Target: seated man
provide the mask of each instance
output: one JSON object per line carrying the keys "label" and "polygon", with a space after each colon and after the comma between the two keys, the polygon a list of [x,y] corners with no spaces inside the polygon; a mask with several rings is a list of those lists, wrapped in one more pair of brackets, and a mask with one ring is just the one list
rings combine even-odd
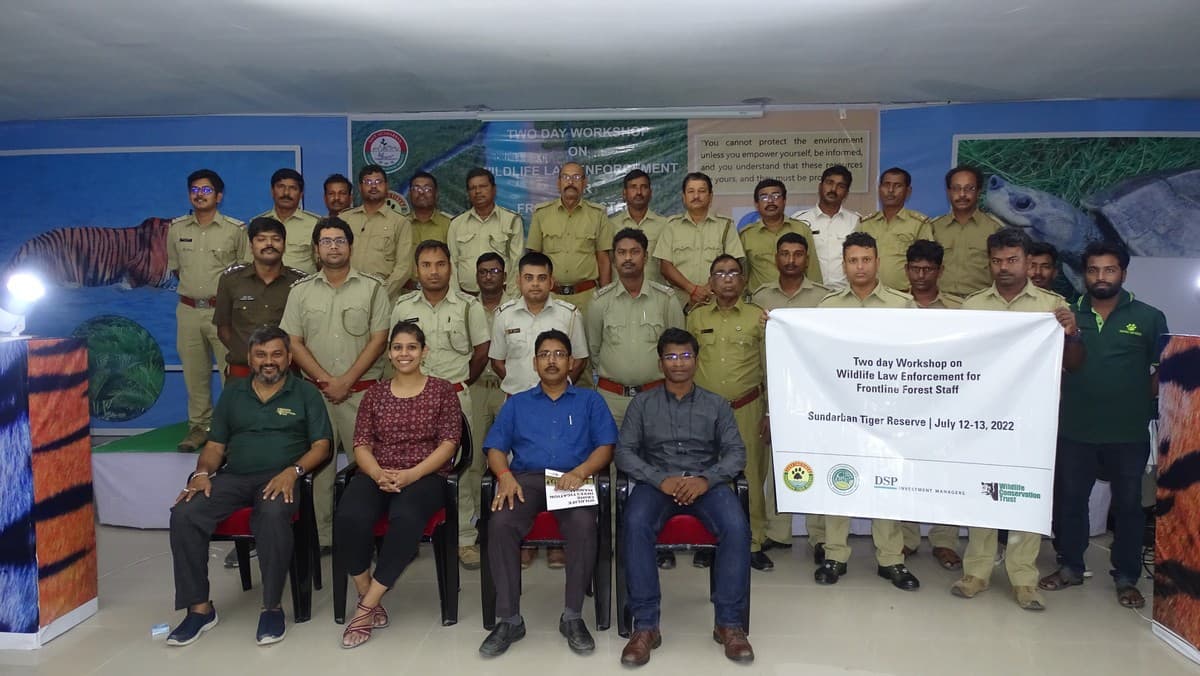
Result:
{"label": "seated man", "polygon": [[662,644],[659,628],[661,594],[655,560],[655,544],[660,530],[671,516],[687,513],[696,517],[719,539],[715,559],[715,592],[712,598],[717,613],[713,639],[724,646],[725,657],[738,662],[751,662],[755,657],[743,628],[743,615],[747,611],[750,561],[750,533],[748,520],[729,483],[746,465],[746,451],[729,404],[720,396],[694,384],[699,346],[691,332],[669,327],[658,340],[657,349],[665,386],[640,393],[631,400],[620,434],[616,455],[616,465],[638,483],[630,491],[623,519],[621,549],[625,558],[629,606],[633,620],[633,632],[620,660],[630,667],[648,663],[651,650]]}
{"label": "seated man", "polygon": [[[556,482],[560,490],[576,490],[591,476],[608,468],[617,436],[615,423],[603,399],[593,390],[577,388],[568,381],[568,373],[575,367],[571,341],[564,332],[552,328],[536,336],[533,361],[540,383],[507,399],[484,441],[489,468],[496,477],[496,494],[488,524],[487,556],[495,579],[498,623],[478,649],[483,655],[496,656],[505,652],[512,643],[524,637],[526,630],[519,608],[521,584],[520,543],[546,505],[545,470],[550,469],[565,473]],[[593,575],[597,550],[597,506],[564,509],[553,512],[567,542],[565,603],[558,629],[575,653],[588,653],[596,647],[581,617],[582,604]]]}
{"label": "seated man", "polygon": [[240,508],[253,507],[250,524],[256,543],[262,580],[263,607],[256,636],[259,646],[277,642],[284,638],[285,624],[280,602],[293,551],[292,517],[299,507],[294,497],[296,480],[328,460],[332,433],[321,394],[314,385],[292,374],[289,336],[277,327],[265,326],[255,330],[248,339],[248,362],[253,377],[228,380],[215,409],[208,440],[171,512],[170,527],[176,593],[176,609],[188,609],[185,619],[169,634],[167,645],[187,646],[219,621],[210,597],[207,566],[210,537],[218,524]]}

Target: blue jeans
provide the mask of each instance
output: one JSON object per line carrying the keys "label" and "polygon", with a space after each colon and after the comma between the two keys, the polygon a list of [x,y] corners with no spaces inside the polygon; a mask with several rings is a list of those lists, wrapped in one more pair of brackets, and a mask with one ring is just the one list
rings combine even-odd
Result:
{"label": "blue jeans", "polygon": [[714,564],[715,585],[711,599],[715,607],[716,625],[723,627],[740,627],[748,604],[750,543],[749,523],[733,490],[726,484],[713,486],[690,506],[678,506],[671,497],[652,485],[637,484],[627,499],[622,527],[622,550],[625,561],[628,602],[635,631],[658,628],[660,619],[661,595],[656,559],[655,542],[667,519],[679,513],[697,517],[718,540]]}
{"label": "blue jeans", "polygon": [[1110,482],[1112,495],[1111,511],[1114,519],[1114,537],[1111,550],[1111,574],[1118,586],[1134,585],[1140,577],[1142,568],[1141,554],[1145,519],[1141,503],[1141,482],[1149,452],[1149,442],[1101,444],[1084,443],[1059,438],[1055,471],[1054,522],[1057,549],[1063,566],[1078,576],[1085,571],[1084,557],[1089,537],[1089,499],[1094,482],[1101,476]]}

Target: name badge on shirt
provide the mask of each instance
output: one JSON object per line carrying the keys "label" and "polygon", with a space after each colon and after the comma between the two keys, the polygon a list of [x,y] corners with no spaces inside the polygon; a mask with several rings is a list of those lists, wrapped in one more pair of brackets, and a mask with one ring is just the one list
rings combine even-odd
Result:
{"label": "name badge on shirt", "polygon": [[505,331],[506,335],[516,334],[521,332],[521,328],[512,328]]}
{"label": "name badge on shirt", "polygon": [[240,302],[251,302],[255,300],[255,297],[252,295],[244,295],[237,300]]}
{"label": "name badge on shirt", "polygon": [[701,334],[707,334],[714,333],[715,329],[711,328],[707,329],[702,329],[698,332]]}
{"label": "name badge on shirt", "polygon": [[180,238],[179,241],[182,242],[186,243],[190,243],[194,240],[191,238]]}
{"label": "name badge on shirt", "polygon": [[411,317],[413,318],[409,318],[401,320],[401,322],[406,323],[419,323],[419,318],[417,317]]}

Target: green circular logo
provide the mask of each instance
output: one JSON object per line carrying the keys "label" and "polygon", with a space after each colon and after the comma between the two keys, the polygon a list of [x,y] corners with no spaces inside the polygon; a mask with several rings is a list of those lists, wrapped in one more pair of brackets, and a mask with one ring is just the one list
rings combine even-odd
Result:
{"label": "green circular logo", "polygon": [[797,492],[803,492],[810,488],[814,482],[814,474],[811,466],[804,462],[796,461],[788,464],[783,471],[783,479],[786,486],[791,490]]}
{"label": "green circular logo", "polygon": [[836,494],[845,496],[851,494],[857,490],[859,484],[857,471],[851,466],[846,464],[838,464],[831,468],[828,475],[828,483],[831,490]]}

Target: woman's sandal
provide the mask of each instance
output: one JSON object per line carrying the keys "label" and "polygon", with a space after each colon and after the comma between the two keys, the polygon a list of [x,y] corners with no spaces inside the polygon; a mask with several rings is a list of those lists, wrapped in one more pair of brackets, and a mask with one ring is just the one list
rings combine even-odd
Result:
{"label": "woman's sandal", "polygon": [[[371,638],[376,613],[376,609],[369,608],[358,602],[356,614],[347,625],[343,633],[341,647],[345,649],[351,649],[362,645]],[[357,637],[362,639],[356,641]]]}
{"label": "woman's sandal", "polygon": [[[373,617],[372,629],[379,629],[388,627],[390,623],[390,618],[385,608],[384,608],[381,603],[375,607],[375,611]],[[361,604],[362,600],[361,595],[358,599],[358,603]]]}

